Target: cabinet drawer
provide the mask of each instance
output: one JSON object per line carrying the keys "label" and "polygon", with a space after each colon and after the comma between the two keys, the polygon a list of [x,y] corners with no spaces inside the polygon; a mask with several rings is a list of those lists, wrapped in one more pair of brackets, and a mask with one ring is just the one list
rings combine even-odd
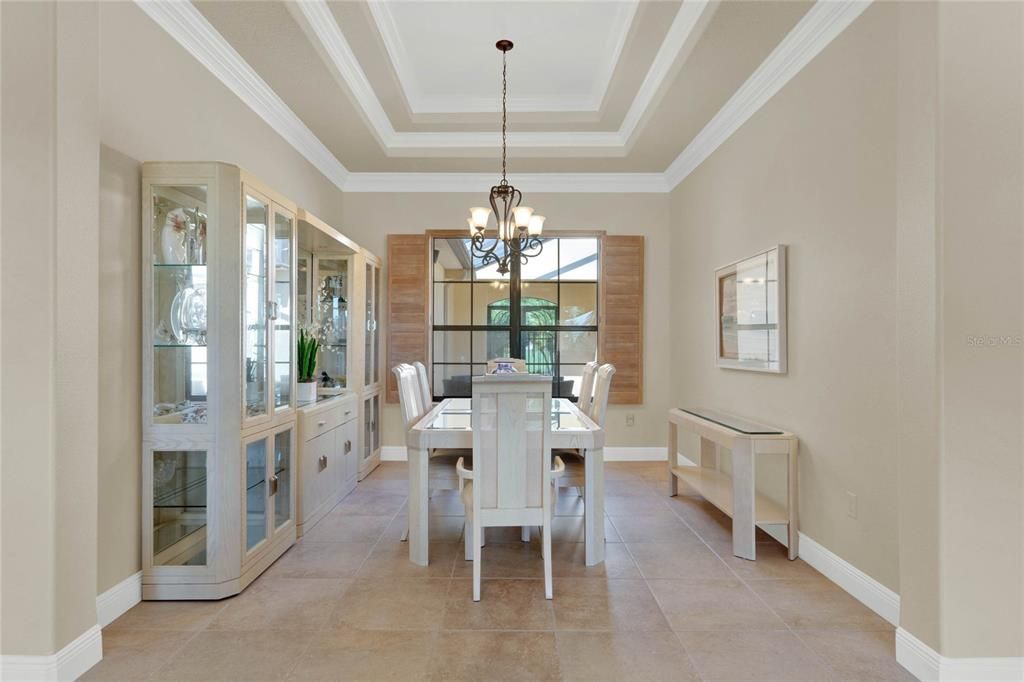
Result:
{"label": "cabinet drawer", "polygon": [[358,417],[358,396],[354,394],[350,394],[339,400],[338,408],[341,412],[340,423],[345,423]]}
{"label": "cabinet drawer", "polygon": [[301,415],[301,431],[303,440],[308,440],[329,432],[334,429],[342,423],[343,411],[341,406],[337,405]]}

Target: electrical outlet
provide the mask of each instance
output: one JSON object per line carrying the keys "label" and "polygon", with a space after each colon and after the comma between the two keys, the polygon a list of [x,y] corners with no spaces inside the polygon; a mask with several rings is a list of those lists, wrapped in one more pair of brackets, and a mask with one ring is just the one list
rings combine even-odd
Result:
{"label": "electrical outlet", "polygon": [[626,426],[631,427],[635,426],[635,415],[631,413],[626,415]]}
{"label": "electrical outlet", "polygon": [[857,496],[853,492],[847,491],[847,513],[850,518],[857,519],[858,515],[858,511]]}

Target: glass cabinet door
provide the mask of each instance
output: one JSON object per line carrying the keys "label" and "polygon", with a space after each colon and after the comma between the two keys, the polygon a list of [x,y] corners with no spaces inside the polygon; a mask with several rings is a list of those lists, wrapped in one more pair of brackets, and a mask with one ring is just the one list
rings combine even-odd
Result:
{"label": "glass cabinet door", "polygon": [[363,455],[362,459],[365,461],[370,459],[377,453],[380,448],[380,411],[381,403],[379,394],[364,399],[364,422]]}
{"label": "glass cabinet door", "polygon": [[317,307],[315,315],[318,333],[321,343],[318,360],[318,371],[324,372],[341,386],[348,385],[347,371],[349,324],[349,261],[346,257],[321,256],[317,257]]}
{"label": "glass cabinet door", "polygon": [[244,354],[243,374],[245,419],[255,419],[268,414],[268,383],[267,284],[269,228],[269,202],[246,193],[245,203],[243,324],[244,328],[243,340]]}
{"label": "glass cabinet door", "polygon": [[267,537],[268,480],[267,475],[268,460],[267,439],[262,437],[257,440],[248,443],[245,448],[245,505],[244,514],[245,538],[245,548],[247,553]]}
{"label": "glass cabinet door", "polygon": [[372,386],[379,382],[379,342],[377,333],[379,314],[379,270],[373,263],[367,263],[365,272],[366,284],[366,323],[365,346],[365,385]]}
{"label": "glass cabinet door", "polygon": [[154,424],[207,424],[207,253],[207,185],[157,185],[152,188],[151,260],[152,264],[152,419]]}
{"label": "glass cabinet door", "polygon": [[274,434],[274,455],[271,492],[273,498],[274,516],[274,526],[275,530],[285,525],[291,518],[292,478],[292,449],[293,433],[292,429],[288,429]]}
{"label": "glass cabinet door", "polygon": [[152,454],[152,566],[205,566],[207,562],[207,452],[199,450],[154,450]]}
{"label": "glass cabinet door", "polygon": [[293,252],[294,218],[288,214],[275,210],[274,217],[274,246],[273,253],[274,271],[272,309],[274,369],[274,409],[286,409],[292,406],[292,363],[294,340],[292,297],[294,278],[292,266]]}

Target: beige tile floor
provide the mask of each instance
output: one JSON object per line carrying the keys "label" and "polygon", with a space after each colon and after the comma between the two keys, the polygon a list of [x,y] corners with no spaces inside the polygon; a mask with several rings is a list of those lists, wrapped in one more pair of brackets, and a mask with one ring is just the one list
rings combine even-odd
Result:
{"label": "beige tile floor", "polygon": [[554,601],[543,599],[542,566],[537,539],[521,544],[518,529],[492,529],[484,553],[482,602],[471,602],[471,565],[461,558],[461,506],[454,493],[436,493],[431,502],[431,565],[423,568],[411,564],[400,536],[405,526],[405,464],[386,463],[377,470],[241,595],[218,602],[143,602],[103,630],[104,658],[85,679],[264,680],[564,679],[583,680],[913,680],[894,660],[894,628],[801,561],[789,562],[782,547],[761,535],[757,563],[732,557],[728,519],[696,495],[665,496],[663,464],[610,462],[607,466],[607,560],[603,566],[585,567],[582,540],[582,500],[567,492],[562,495],[553,528]]}

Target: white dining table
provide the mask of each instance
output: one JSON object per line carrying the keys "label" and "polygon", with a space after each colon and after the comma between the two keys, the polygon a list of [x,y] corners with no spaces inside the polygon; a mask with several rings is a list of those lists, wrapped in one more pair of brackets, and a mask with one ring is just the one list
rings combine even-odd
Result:
{"label": "white dining table", "polygon": [[[435,449],[472,449],[472,419],[471,398],[448,398],[438,404],[410,429],[407,436],[409,493],[408,516],[410,561],[419,565],[429,565],[428,469],[429,453]],[[585,478],[584,508],[585,563],[589,566],[603,563],[605,554],[604,509],[604,463],[603,458],[604,430],[585,415],[568,399],[552,398],[552,449],[579,449],[584,455]]]}

